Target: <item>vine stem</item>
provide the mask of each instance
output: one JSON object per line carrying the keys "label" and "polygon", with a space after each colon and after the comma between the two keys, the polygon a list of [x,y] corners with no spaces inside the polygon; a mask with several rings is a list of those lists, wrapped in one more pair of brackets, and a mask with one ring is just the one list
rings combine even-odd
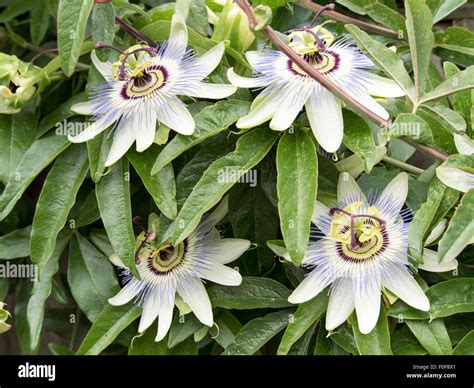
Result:
{"label": "vine stem", "polygon": [[145,42],[151,47],[157,47],[157,44],[152,40],[140,32],[136,29],[130,24],[119,16],[116,16],[115,19],[116,22],[120,27],[121,28],[139,41]]}
{"label": "vine stem", "polygon": [[[379,34],[395,38],[399,38],[399,34],[392,30],[379,25],[360,20],[340,13],[332,10],[324,11],[324,17],[327,17],[329,19],[348,24],[352,24],[357,26],[365,30]],[[322,5],[317,4],[310,0],[299,0],[298,4],[302,7],[315,12],[320,12],[323,7]]]}
{"label": "vine stem", "polygon": [[382,161],[384,161],[395,166],[404,170],[411,173],[418,174],[418,175],[423,173],[425,171],[424,170],[415,166],[409,164],[387,156],[382,157]]}
{"label": "vine stem", "polygon": [[[281,51],[285,54],[300,68],[308,75],[344,102],[354,108],[360,113],[379,125],[380,127],[391,128],[392,124],[392,120],[385,120],[365,107],[356,99],[349,95],[330,80],[318,71],[307,62],[285,42],[277,32],[271,26],[267,26],[260,31]],[[424,145],[414,142],[410,139],[406,138],[400,138],[404,141],[411,145],[418,150],[439,160],[445,161],[449,155],[441,151],[436,150]],[[257,22],[254,10],[248,0],[234,0],[246,15],[252,28],[256,28]]]}

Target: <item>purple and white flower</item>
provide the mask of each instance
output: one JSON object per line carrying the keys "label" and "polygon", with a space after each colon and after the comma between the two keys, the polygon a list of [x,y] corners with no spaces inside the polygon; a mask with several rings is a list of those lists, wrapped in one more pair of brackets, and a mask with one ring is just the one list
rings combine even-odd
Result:
{"label": "purple and white flower", "polygon": [[93,51],[91,58],[95,66],[107,82],[96,90],[90,101],[74,105],[72,109],[75,113],[92,116],[93,123],[77,136],[70,136],[69,140],[76,143],[88,141],[113,125],[114,139],[105,165],[110,166],[122,157],[136,140],[136,150],[141,153],[153,144],[157,122],[165,125],[182,135],[190,135],[194,132],[195,124],[193,117],[178,96],[183,96],[212,99],[219,99],[227,97],[236,91],[236,87],[226,84],[213,84],[202,81],[219,65],[224,52],[224,44],[220,43],[200,57],[194,56],[187,48],[187,29],[185,23],[173,16],[169,40],[161,45],[158,50],[140,45],[134,46],[121,55],[117,63],[101,62]]}
{"label": "purple and white flower", "polygon": [[[312,130],[320,145],[328,152],[335,152],[341,144],[343,136],[343,119],[340,101],[329,91],[308,75],[283,53],[278,51],[247,51],[246,57],[256,74],[252,79],[237,75],[231,67],[227,74],[229,80],[233,85],[243,88],[265,88],[254,100],[249,114],[239,119],[237,128],[252,128],[270,120],[270,128],[279,131],[287,130],[296,119],[300,111],[305,107]],[[371,96],[390,97],[399,97],[405,95],[404,91],[392,80],[382,77],[372,72],[375,68],[374,64],[354,46],[350,40],[343,38],[336,41],[330,32],[320,25],[310,30],[296,31],[289,35],[290,46],[319,72],[332,81],[345,92],[359,101],[367,108],[385,120],[389,118],[388,112]]]}

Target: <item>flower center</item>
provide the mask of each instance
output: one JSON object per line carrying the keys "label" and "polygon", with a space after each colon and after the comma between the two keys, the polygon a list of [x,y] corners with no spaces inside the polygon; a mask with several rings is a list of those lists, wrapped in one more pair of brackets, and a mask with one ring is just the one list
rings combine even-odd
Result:
{"label": "flower center", "polygon": [[185,250],[185,244],[184,242],[175,247],[170,244],[166,244],[159,248],[159,249],[152,253],[148,261],[148,268],[152,270],[155,273],[161,274],[166,273],[170,271],[174,268],[180,265],[183,261]]}
{"label": "flower center", "polygon": [[[318,52],[311,54],[307,54],[303,55],[303,59],[322,74],[327,74],[337,69],[339,65],[339,56],[335,53],[328,50],[324,51]],[[307,73],[304,71],[296,64],[293,61],[289,60],[289,66],[292,71],[297,74],[307,77]]]}
{"label": "flower center", "polygon": [[167,73],[165,69],[157,64],[146,68],[135,71],[126,84],[122,90],[122,97],[129,99],[143,98],[144,97],[151,96],[165,84],[167,79]]}
{"label": "flower center", "polygon": [[388,241],[385,229],[385,221],[380,218],[380,214],[376,208],[372,206],[368,208],[366,214],[360,214],[360,210],[363,206],[362,202],[358,201],[350,204],[343,209],[337,208],[333,208],[329,211],[333,218],[330,229],[330,236],[337,241],[337,249],[341,258],[348,261],[358,262],[371,259],[377,254],[384,250]]}

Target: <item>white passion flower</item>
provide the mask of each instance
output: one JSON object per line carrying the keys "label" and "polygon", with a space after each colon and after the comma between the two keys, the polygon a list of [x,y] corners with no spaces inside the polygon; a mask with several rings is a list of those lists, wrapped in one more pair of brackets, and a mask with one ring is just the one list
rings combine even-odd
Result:
{"label": "white passion flower", "polygon": [[141,45],[133,46],[120,56],[119,61],[113,64],[100,61],[93,51],[91,58],[95,66],[107,82],[96,90],[90,101],[73,105],[72,110],[78,114],[91,115],[93,123],[77,136],[70,136],[69,140],[76,143],[90,140],[113,124],[114,138],[105,166],[110,166],[122,157],[135,141],[138,153],[146,150],[154,141],[157,122],[161,123],[184,135],[191,135],[195,128],[195,122],[185,105],[178,97],[179,95],[199,98],[218,99],[227,97],[237,91],[234,86],[226,84],[213,84],[202,81],[218,66],[224,52],[224,44],[220,43],[200,57],[194,56],[187,48],[187,29],[185,24],[174,16],[168,41],[163,43],[158,50]]}
{"label": "white passion flower", "polygon": [[[224,265],[237,259],[249,248],[250,244],[248,240],[233,238],[222,239],[215,226],[227,213],[227,203],[225,199],[210,216],[203,219],[193,233],[177,246],[166,243],[160,246],[155,245],[156,235],[152,230],[139,238],[136,257],[137,267],[141,280],[134,277],[129,270],[125,269],[123,280],[124,286],[118,294],[109,300],[110,304],[115,306],[124,305],[134,299],[143,309],[138,331],[142,333],[158,318],[158,329],[155,341],[160,341],[166,336],[171,324],[175,302],[184,301],[202,323],[208,326],[213,326],[213,314],[210,300],[201,279],[205,279],[220,284],[228,286],[239,286],[242,280],[239,272]],[[110,260],[119,267],[126,268],[123,264],[117,256],[113,256]]]}
{"label": "white passion flower", "polygon": [[331,284],[330,295],[326,318],[326,330],[333,330],[345,321],[355,308],[360,331],[365,334],[369,333],[375,326],[379,316],[382,290],[385,288],[413,307],[427,312],[430,307],[429,301],[421,288],[413,277],[408,258],[407,223],[404,222],[402,207],[406,199],[408,188],[408,178],[406,173],[401,173],[392,180],[380,195],[365,196],[353,178],[347,173],[342,173],[339,179],[337,193],[339,207],[330,209],[318,202],[312,220],[319,230],[321,239],[310,242],[302,265],[314,268],[288,298],[291,303],[302,303],[313,298]]}
{"label": "white passion flower", "polygon": [[[282,52],[266,50],[268,51],[250,51],[245,54],[256,75],[252,79],[237,75],[231,67],[227,74],[229,81],[236,86],[244,88],[265,88],[255,99],[248,114],[237,121],[237,128],[249,128],[257,126],[271,119],[269,128],[279,131],[288,129],[304,106],[313,132],[320,145],[328,152],[335,152],[340,146],[343,136],[343,119],[340,101],[324,87],[308,75]],[[389,113],[370,96],[397,97],[405,95],[403,91],[394,81],[377,75],[370,71],[375,68],[374,64],[355,47],[350,40],[344,38],[336,40],[330,32],[321,26],[317,26],[310,30],[294,31],[289,35],[290,45],[301,57],[348,94],[354,97],[366,107],[384,119],[389,119]]]}

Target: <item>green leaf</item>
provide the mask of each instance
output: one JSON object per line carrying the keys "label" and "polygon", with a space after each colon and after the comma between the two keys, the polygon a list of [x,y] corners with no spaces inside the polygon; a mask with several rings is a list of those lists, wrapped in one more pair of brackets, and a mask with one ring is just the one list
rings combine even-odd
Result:
{"label": "green leaf", "polygon": [[[472,96],[472,90],[465,90],[460,92],[456,93],[452,96],[452,100],[455,111],[462,115],[468,125],[469,130],[471,126],[471,109],[473,105]],[[459,74],[460,70],[456,65],[450,62],[446,62],[442,65],[444,66],[445,77],[449,78],[458,74]]]}
{"label": "green leaf", "polygon": [[225,130],[248,112],[250,107],[250,103],[246,101],[236,100],[230,100],[220,101],[203,109],[194,117],[196,128],[192,136],[187,136],[178,134],[169,142],[159,155],[150,173],[155,174],[161,169],[187,150],[200,143],[210,137],[218,134]]}
{"label": "green leaf", "polygon": [[427,350],[430,355],[444,355],[451,354],[452,350],[451,342],[444,323],[442,319],[436,319],[430,322],[417,320],[406,320],[407,325],[423,347]]}
{"label": "green leaf", "polygon": [[452,353],[454,355],[474,355],[474,330],[472,330],[462,339],[454,349]]}
{"label": "green leaf", "polygon": [[369,334],[362,334],[359,330],[359,328],[356,314],[352,314],[352,319],[353,323],[352,328],[358,351],[362,355],[392,355],[390,336],[386,313],[382,307],[381,309],[378,320],[374,329]]}
{"label": "green leaf", "polygon": [[[0,22],[3,23],[8,22],[20,15],[25,13],[32,9],[34,4],[35,0],[25,0],[21,1],[13,1],[5,8],[0,16]],[[4,3],[1,5],[3,6],[6,4]]]}
{"label": "green leaf", "polygon": [[4,190],[0,199],[0,220],[2,220],[8,215],[34,178],[56,158],[56,156],[66,149],[70,144],[66,137],[49,134],[37,140],[30,146],[17,166]]}
{"label": "green leaf", "polygon": [[78,355],[98,355],[114,341],[120,333],[141,315],[142,309],[137,305],[112,306],[107,304],[98,316],[91,328],[87,334],[77,352]]}
{"label": "green leaf", "polygon": [[448,124],[445,123],[447,119],[444,116],[441,120],[435,115],[427,110],[424,106],[423,108],[417,110],[417,115],[426,122],[430,129],[433,137],[433,141],[432,145],[448,153],[456,153],[457,151],[455,146],[453,137],[453,133],[450,129]]}
{"label": "green leaf", "polygon": [[28,299],[29,299],[32,287],[32,280],[27,278],[22,278],[16,287],[17,291],[15,302],[13,315],[14,317],[14,325],[17,339],[22,355],[34,355],[38,353],[40,347],[31,348],[30,332],[29,327],[28,328],[27,313]]}
{"label": "green leaf", "polygon": [[196,318],[194,314],[186,314],[188,315],[181,316],[177,315],[173,321],[168,335],[168,348],[170,349],[178,345],[187,339],[204,325]]}
{"label": "green leaf", "polygon": [[111,172],[102,178],[96,185],[96,194],[100,212],[103,222],[111,243],[115,251],[129,270],[133,273],[135,277],[139,278],[138,272],[135,266],[135,236],[133,230],[130,191],[129,182],[130,178],[128,161],[123,157],[113,168]]}
{"label": "green leaf", "polygon": [[434,15],[433,23],[437,23],[449,15],[455,10],[467,2],[467,0],[444,0]]}
{"label": "green leaf", "polygon": [[470,66],[464,70],[448,78],[437,87],[425,95],[420,99],[420,103],[422,103],[444,97],[454,93],[468,89],[474,88],[474,66]]}
{"label": "green leaf", "polygon": [[289,318],[291,314],[291,310],[283,310],[277,312],[271,313],[261,317],[252,320],[247,323],[236,336],[234,342],[228,346],[224,353],[226,355],[251,355],[256,352],[272,338],[287,326]]}
{"label": "green leaf", "polygon": [[473,242],[474,230],[474,220],[473,216],[474,212],[474,190],[470,190],[462,197],[461,201],[449,223],[449,225],[439,243],[439,247],[438,251],[439,255],[439,262],[447,261],[447,262],[457,257],[467,245]]}
{"label": "green leaf", "polygon": [[107,135],[107,131],[103,131],[94,138],[88,141],[87,144],[89,159],[90,172],[92,180],[97,184],[105,174],[106,169],[105,164],[107,157],[112,145],[113,137]]}
{"label": "green leaf", "polygon": [[394,355],[426,355],[427,352],[414,336],[406,325],[403,325],[403,327],[399,329],[394,331],[391,338],[392,339],[391,344]]}
{"label": "green leaf", "polygon": [[18,229],[11,232],[0,237],[0,260],[6,260],[25,257],[28,257],[30,253],[29,251],[31,226],[22,229]]}
{"label": "green leaf", "polygon": [[49,27],[50,23],[50,11],[49,7],[50,1],[48,0],[37,0],[33,2],[31,10],[31,17],[30,32],[32,41],[34,46],[38,47],[43,40]]}
{"label": "green leaf", "polygon": [[208,15],[206,7],[206,0],[192,0],[190,5],[189,12],[188,16],[186,20],[187,24],[194,30],[202,35],[207,36],[209,29]]}
{"label": "green leaf", "polygon": [[86,28],[88,19],[94,5],[94,0],[59,0],[58,11],[58,41],[59,53],[61,60],[61,66],[67,76],[71,76],[73,74],[81,52],[81,46],[85,36]]}
{"label": "green leaf", "polygon": [[345,355],[350,354],[347,352],[338,345],[329,337],[328,338],[328,333],[325,329],[323,325],[320,325],[319,328],[315,346],[314,351],[314,355]]}
{"label": "green leaf", "polygon": [[371,129],[363,119],[358,115],[346,109],[343,111],[344,123],[344,137],[343,142],[350,150],[361,158],[364,162],[366,172],[369,174],[376,162],[377,154],[376,146],[373,138]]}
{"label": "green leaf", "polygon": [[322,291],[320,294],[311,300],[300,305],[294,315],[290,318],[288,326],[280,343],[277,353],[279,355],[287,355],[292,347],[305,333],[311,326],[318,321],[320,317],[326,310],[328,302],[328,296],[326,291]]}
{"label": "green leaf", "polygon": [[395,120],[391,129],[390,130],[390,134],[395,137],[405,137],[410,138],[420,143],[427,144],[433,144],[434,140],[433,135],[426,121],[420,117],[416,115],[409,113],[401,113]]}
{"label": "green leaf", "polygon": [[73,234],[71,230],[63,230],[57,237],[57,238],[53,253],[47,258],[43,264],[41,272],[38,280],[34,282],[30,298],[28,302],[27,313],[27,319],[30,333],[29,337],[31,342],[31,348],[39,347],[41,331],[43,326],[44,313],[45,309],[45,304],[52,291],[52,286],[53,276],[59,271],[59,260],[70,239]]}
{"label": "green leaf", "polygon": [[343,349],[348,352],[354,355],[359,355],[353,332],[347,323],[345,323],[337,328],[337,329],[329,334],[330,338],[338,345]]}
{"label": "green leaf", "polygon": [[279,308],[291,306],[287,299],[292,292],[283,285],[275,280],[269,278],[247,277],[243,277],[241,285],[234,287],[229,287],[218,285],[214,285],[207,290],[213,307],[220,307],[228,309],[236,309]]}
{"label": "green leaf", "polygon": [[69,356],[74,355],[74,352],[70,350],[70,349],[63,345],[55,343],[49,343],[48,346],[49,349],[53,355],[58,356]]}
{"label": "green leaf", "polygon": [[293,133],[286,131],[280,140],[277,151],[277,173],[278,207],[280,218],[280,224],[285,243],[291,257],[296,265],[301,265],[308,243],[312,216],[316,202],[318,170],[318,163],[315,146],[308,132],[303,129],[298,129]]}
{"label": "green leaf", "polygon": [[444,126],[449,128],[449,135],[453,136],[453,132],[465,132],[467,127],[466,122],[460,114],[455,111],[450,109],[443,105],[438,104],[434,105],[427,105],[422,107],[431,113],[436,118],[444,124]]}
{"label": "green leaf", "polygon": [[88,169],[87,154],[85,145],[74,145],[57,158],[53,166],[46,179],[37,203],[32,225],[30,247],[31,260],[41,268],[43,264],[52,255],[56,242],[56,238],[59,232],[66,223],[69,212],[73,206],[79,189],[86,176]]}
{"label": "green leaf", "polygon": [[21,159],[33,142],[36,134],[37,116],[23,109],[22,114],[8,115],[0,115],[0,181],[7,185],[10,178],[15,172]]}
{"label": "green leaf", "polygon": [[449,188],[443,184],[436,178],[431,185],[428,191],[428,196],[426,201],[418,210],[409,226],[408,237],[411,255],[419,262],[422,262],[422,255],[424,243],[429,234],[430,228],[436,224],[435,220],[438,212],[443,213],[442,217],[456,202],[459,194],[454,190]]}
{"label": "green leaf", "polygon": [[359,48],[374,62],[377,67],[381,69],[395,81],[405,92],[410,99],[410,100],[415,101],[415,88],[413,82],[404,66],[403,61],[398,56],[398,55],[386,47],[381,43],[373,39],[366,33],[354,25],[346,25],[345,27],[355,40]]}
{"label": "green leaf", "polygon": [[108,299],[116,294],[119,290],[118,282],[115,275],[112,265],[107,258],[100,252],[85,238],[77,233],[71,242],[69,256],[69,264],[67,276],[72,295],[80,308],[86,315],[91,322],[94,322],[108,302]]}
{"label": "green leaf", "polygon": [[436,41],[436,46],[438,47],[472,56],[474,53],[474,34],[468,30],[464,28],[458,27],[448,27],[445,31],[436,33],[435,37]]}
{"label": "green leaf", "polygon": [[169,164],[165,166],[155,175],[151,175],[151,170],[154,163],[162,148],[153,144],[146,152],[140,153],[132,149],[128,151],[127,156],[134,168],[140,176],[145,187],[152,197],[155,203],[162,213],[169,219],[174,219],[177,214],[176,189],[173,166]]}
{"label": "green leaf", "polygon": [[265,273],[271,269],[275,262],[273,253],[266,245],[266,240],[278,238],[279,229],[279,221],[277,209],[272,205],[263,191],[261,186],[263,178],[263,174],[258,170],[253,170],[256,181],[258,176],[260,185],[253,187],[243,184],[235,185],[230,192],[229,199],[229,217],[234,235],[257,243],[257,248],[247,253],[243,265],[247,269],[247,263],[250,261],[258,266],[259,273]]}
{"label": "green leaf", "polygon": [[132,342],[129,347],[128,355],[167,355],[171,356],[176,355],[197,355],[198,353],[197,345],[192,338],[187,338],[187,339],[171,349],[167,347],[167,341],[163,340],[159,342],[155,342],[156,331],[156,327],[152,326],[144,332],[144,333],[133,338]]}
{"label": "green leaf", "polygon": [[176,219],[173,234],[173,244],[175,245],[180,242],[185,238],[195,229],[204,213],[209,210],[220,201],[224,194],[235,184],[237,180],[249,170],[260,162],[270,150],[278,135],[273,131],[263,128],[254,130],[240,137],[237,143],[235,151],[215,161],[205,172],[184,204]]}
{"label": "green leaf", "polygon": [[474,278],[459,278],[441,282],[434,285],[425,293],[430,301],[431,307],[429,313],[414,309],[410,307],[401,301],[397,301],[388,312],[389,316],[406,319],[406,320],[415,319],[440,318],[450,316],[454,314],[466,312],[474,312]]}
{"label": "green leaf", "polygon": [[63,130],[67,132],[68,130],[68,125],[74,124],[70,121],[66,120],[77,114],[71,111],[72,106],[77,103],[83,102],[87,99],[85,93],[80,93],[73,96],[68,100],[60,105],[50,114],[41,119],[38,128],[36,135],[37,138],[41,137],[47,132],[54,127],[56,135],[66,135],[69,133],[62,133]]}
{"label": "green leaf", "polygon": [[[116,14],[114,5],[111,3],[95,3],[91,16],[91,31],[92,39],[95,44],[101,42],[109,44],[113,43],[115,35],[115,18]],[[107,60],[108,55],[107,50],[98,50],[98,57],[102,60]]]}
{"label": "green leaf", "polygon": [[401,15],[395,10],[389,7],[382,2],[377,0],[337,0],[338,3],[343,5],[352,11],[362,15],[368,15],[375,21],[392,29],[400,34],[405,31],[405,21],[402,15]]}
{"label": "green leaf", "polygon": [[419,99],[425,92],[428,70],[430,63],[431,52],[434,46],[434,35],[432,31],[433,19],[431,12],[424,0],[405,0],[406,25],[413,67],[415,83],[415,96]]}

